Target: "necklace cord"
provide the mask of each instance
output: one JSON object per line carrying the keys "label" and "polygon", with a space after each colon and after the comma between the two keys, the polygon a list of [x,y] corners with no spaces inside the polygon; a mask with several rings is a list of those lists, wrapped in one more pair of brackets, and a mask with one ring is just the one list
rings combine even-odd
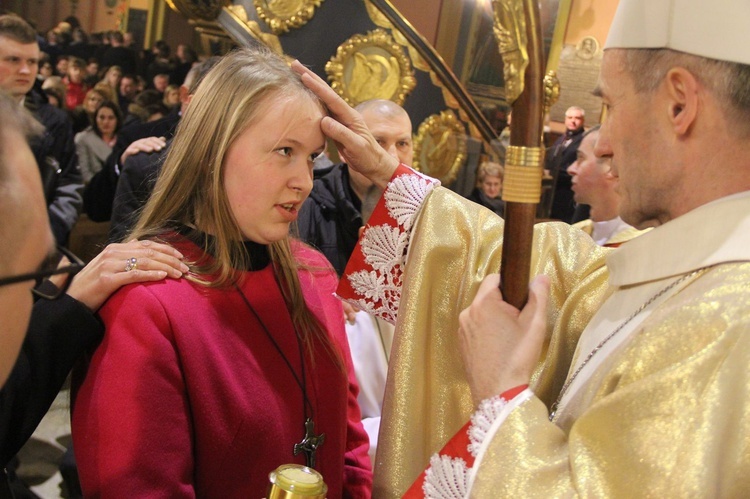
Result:
{"label": "necklace cord", "polygon": [[237,284],[233,285],[250,311],[262,327],[264,331],[276,350],[282,358],[289,369],[295,380],[302,392],[303,398],[304,419],[308,420],[308,407],[310,412],[310,417],[314,417],[314,412],[313,407],[308,397],[306,386],[306,378],[304,356],[302,342],[296,329],[294,329],[300,356],[302,381],[301,381],[289,360],[271,334],[269,330],[247,298]]}
{"label": "necklace cord", "polygon": [[688,279],[708,270],[714,266],[707,266],[695,270],[680,277],[660,290],[645,302],[628,317],[615,329],[608,335],[590,352],[564,384],[557,398],[551,407],[549,418],[550,421],[554,421],[560,404],[564,396],[571,385],[583,369],[589,362],[603,347],[608,342],[628,324],[649,306],[659,298],[672,289]]}

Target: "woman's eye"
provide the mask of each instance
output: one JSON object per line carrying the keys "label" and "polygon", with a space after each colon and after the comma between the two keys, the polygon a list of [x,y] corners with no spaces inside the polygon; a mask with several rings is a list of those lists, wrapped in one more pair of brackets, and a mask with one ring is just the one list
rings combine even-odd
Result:
{"label": "woman's eye", "polygon": [[283,156],[288,157],[290,156],[292,152],[292,148],[288,147],[283,147],[276,150],[277,153]]}
{"label": "woman's eye", "polygon": [[310,155],[309,160],[311,162],[313,162],[320,157],[322,153],[314,153]]}

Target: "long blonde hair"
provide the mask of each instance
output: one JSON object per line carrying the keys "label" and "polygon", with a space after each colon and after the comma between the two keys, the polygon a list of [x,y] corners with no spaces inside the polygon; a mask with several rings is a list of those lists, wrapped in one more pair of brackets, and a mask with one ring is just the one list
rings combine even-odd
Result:
{"label": "long blonde hair", "polygon": [[[310,92],[282,58],[265,48],[234,50],[213,67],[200,84],[179,124],[155,187],[130,237],[158,239],[178,226],[194,227],[204,231],[208,228],[215,237],[211,252],[213,258],[192,262],[190,279],[202,285],[213,287],[233,286],[251,261],[244,244],[242,232],[232,212],[224,186],[224,159],[232,143],[260,117],[258,113],[266,99],[291,97],[311,100],[324,108],[315,95]],[[312,353],[312,338],[317,336],[339,366],[343,366],[340,355],[320,322],[308,308],[303,297],[298,274],[299,268],[288,237],[269,245],[269,253],[290,315],[308,350]]]}

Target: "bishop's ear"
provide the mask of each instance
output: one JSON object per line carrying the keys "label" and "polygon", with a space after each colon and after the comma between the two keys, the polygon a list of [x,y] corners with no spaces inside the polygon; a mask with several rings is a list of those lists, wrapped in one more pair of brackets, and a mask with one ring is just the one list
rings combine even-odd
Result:
{"label": "bishop's ear", "polygon": [[680,67],[676,67],[669,70],[665,78],[666,96],[669,115],[669,119],[676,134],[683,135],[689,131],[696,118],[698,110],[698,97],[699,83],[695,76],[685,68]]}

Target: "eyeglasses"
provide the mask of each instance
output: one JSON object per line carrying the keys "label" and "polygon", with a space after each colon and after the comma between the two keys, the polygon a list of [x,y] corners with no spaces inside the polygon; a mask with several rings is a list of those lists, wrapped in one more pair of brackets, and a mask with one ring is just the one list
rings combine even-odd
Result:
{"label": "eyeglasses", "polygon": [[[8,285],[31,280],[37,282],[31,292],[37,297],[48,300],[53,300],[57,299],[67,291],[73,278],[85,265],[77,256],[65,248],[58,246],[54,252],[47,256],[40,266],[38,271],[31,273],[23,274],[15,276],[0,278],[0,286]],[[49,278],[50,276],[66,274],[65,281],[58,285],[52,282]],[[64,256],[70,263],[61,267],[59,265]]]}

